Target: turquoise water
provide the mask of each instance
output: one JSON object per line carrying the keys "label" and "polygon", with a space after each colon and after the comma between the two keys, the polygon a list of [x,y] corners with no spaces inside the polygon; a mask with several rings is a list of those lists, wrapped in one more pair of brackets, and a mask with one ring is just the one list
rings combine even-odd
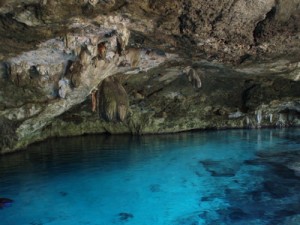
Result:
{"label": "turquoise water", "polygon": [[0,208],[0,225],[107,225],[111,224],[144,225],[233,225],[238,224],[243,225],[300,224],[300,179],[294,171],[290,169],[290,165],[300,160],[300,129],[276,130],[240,130],[185,133],[169,135],[133,137],[129,136],[92,136],[54,139],[31,146],[26,151],[0,157],[0,197],[14,199],[12,206]]}

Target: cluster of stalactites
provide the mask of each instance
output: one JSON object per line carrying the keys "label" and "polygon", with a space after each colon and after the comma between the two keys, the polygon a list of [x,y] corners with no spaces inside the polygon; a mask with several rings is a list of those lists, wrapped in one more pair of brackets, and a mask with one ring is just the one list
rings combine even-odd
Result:
{"label": "cluster of stalactites", "polygon": [[117,78],[113,77],[108,77],[102,81],[97,90],[92,91],[92,111],[97,111],[99,114],[99,116],[107,121],[124,121],[127,115],[129,106],[129,102],[128,97],[126,91]]}

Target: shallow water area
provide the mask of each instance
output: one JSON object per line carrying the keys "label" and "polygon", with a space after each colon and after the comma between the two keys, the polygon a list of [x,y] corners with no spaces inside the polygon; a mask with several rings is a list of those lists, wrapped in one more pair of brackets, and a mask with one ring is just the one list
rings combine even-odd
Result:
{"label": "shallow water area", "polygon": [[274,130],[240,130],[197,132],[152,136],[92,136],[52,139],[29,147],[26,151],[0,157],[0,196],[14,200],[10,207],[0,208],[0,225],[79,225],[83,224],[96,225],[122,224],[135,225],[211,225],[215,224],[242,225],[300,224],[300,179],[297,165],[300,172],[300,129],[278,129]]}

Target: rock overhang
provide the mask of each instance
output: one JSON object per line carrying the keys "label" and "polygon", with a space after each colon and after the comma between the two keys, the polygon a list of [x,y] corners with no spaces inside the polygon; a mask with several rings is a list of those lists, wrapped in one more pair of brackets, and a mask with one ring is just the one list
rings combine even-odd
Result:
{"label": "rock overhang", "polygon": [[[294,0],[289,2],[269,0],[265,1],[247,1],[243,0],[223,2],[215,1],[163,1],[147,0],[136,1],[60,1],[34,0],[20,1],[6,0],[0,4],[0,29],[2,46],[0,50],[2,84],[0,111],[2,117],[19,123],[16,133],[19,141],[18,148],[34,141],[55,135],[44,130],[78,105],[86,104],[92,91],[107,77],[114,75],[120,79],[133,102],[131,120],[121,128],[122,132],[141,133],[155,133],[207,128],[254,127],[260,126],[264,116],[277,122],[265,122],[267,126],[280,125],[278,126],[299,125],[299,111],[297,107],[300,95],[297,91],[300,73],[299,62],[300,58],[299,49],[299,0]],[[290,87],[294,92],[284,96],[270,97],[278,88],[280,94]],[[62,78],[74,83],[61,94]],[[229,101],[220,93],[216,93],[219,87],[234,103],[227,104],[217,101]],[[171,109],[163,108],[152,102],[154,95],[161,104],[170,104]],[[140,82],[140,88],[133,84],[126,87],[127,79],[134,79]],[[220,120],[241,120],[234,123],[212,119],[209,123],[210,115],[220,116]],[[190,116],[195,117],[194,111],[203,110],[196,122],[190,122]],[[196,75],[182,76],[186,67],[192,68]],[[118,132],[114,125],[103,125],[106,131]],[[99,47],[105,46],[105,58],[99,57]],[[172,119],[184,115],[188,116],[174,125]],[[94,132],[98,131],[81,128],[76,134]],[[188,107],[182,102],[198,103],[199,107]],[[236,97],[230,93],[230,86],[236,86]],[[167,100],[160,101],[156,94],[165,95]],[[178,114],[172,112],[172,107],[179,107]],[[189,85],[189,78],[192,85],[189,90],[181,85]],[[262,93],[267,96],[264,101],[258,96]],[[215,86],[224,81],[224,86]],[[282,90],[278,83],[284,83]],[[151,123],[158,127],[151,129]],[[5,151],[10,151],[11,147],[7,147]]]}

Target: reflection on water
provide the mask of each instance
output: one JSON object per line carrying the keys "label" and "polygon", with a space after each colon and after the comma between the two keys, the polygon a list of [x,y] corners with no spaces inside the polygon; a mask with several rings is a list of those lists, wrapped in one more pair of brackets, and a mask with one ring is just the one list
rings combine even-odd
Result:
{"label": "reflection on water", "polygon": [[29,147],[26,151],[0,157],[0,196],[13,199],[13,204],[0,210],[1,225],[21,224],[42,225],[88,224],[95,225],[120,224],[143,225],[158,224],[167,225],[180,224],[185,225],[208,224],[255,224],[259,225],[270,224],[300,224],[300,184],[298,175],[300,171],[300,129],[276,130],[239,130],[198,132],[151,136],[90,136],[52,139]]}

